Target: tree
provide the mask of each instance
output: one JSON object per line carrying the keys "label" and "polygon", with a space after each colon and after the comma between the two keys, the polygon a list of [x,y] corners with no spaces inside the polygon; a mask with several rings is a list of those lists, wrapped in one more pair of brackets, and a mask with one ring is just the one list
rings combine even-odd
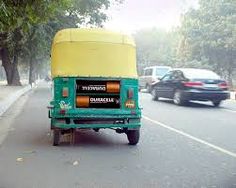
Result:
{"label": "tree", "polygon": [[5,70],[7,78],[8,85],[21,85],[20,80],[18,69],[18,61],[19,55],[23,45],[23,41],[24,35],[32,24],[36,24],[40,23],[45,22],[51,17],[55,14],[57,9],[61,8],[61,5],[66,5],[67,1],[65,0],[60,0],[59,7],[55,0],[48,1],[40,0],[36,1],[24,0],[20,1],[12,0],[1,0],[0,3],[1,10],[0,15],[0,48],[1,52],[2,64]]}
{"label": "tree", "polygon": [[153,29],[147,29],[138,31],[134,36],[136,41],[137,49],[137,53],[138,69],[140,74],[142,70],[142,69],[147,66],[158,65],[172,65],[176,63],[176,55],[178,47],[179,35],[177,30],[173,30],[168,32],[155,28],[151,28]]}
{"label": "tree", "polygon": [[[35,78],[34,73],[37,67],[46,67],[41,65],[40,66],[40,62],[48,62],[50,54],[51,42],[53,37],[58,30],[65,28],[75,28],[80,26],[85,25],[92,27],[96,26],[97,27],[102,27],[102,23],[107,19],[107,15],[102,11],[110,7],[111,1],[107,0],[96,0],[98,1],[90,0],[72,0],[70,4],[63,10],[57,11],[55,17],[49,19],[47,23],[40,24],[32,26],[28,34],[26,45],[26,54],[28,54],[28,58],[23,52],[23,57],[27,57],[29,60],[29,83],[33,83]],[[121,3],[123,1],[116,1],[112,1],[114,2]]]}
{"label": "tree", "polygon": [[[55,33],[60,29],[67,27],[79,27],[80,25],[97,26],[102,26],[102,23],[108,18],[104,12],[105,9],[109,8],[111,1],[109,0],[49,0],[46,1],[42,0],[35,1],[25,0],[20,1],[14,0],[0,0],[0,6],[3,11],[0,12],[0,48],[1,52],[0,54],[3,62],[3,66],[6,72],[7,80],[9,85],[20,85],[20,79],[17,67],[19,56],[24,61],[29,61],[30,70],[29,83],[33,82],[34,66],[36,64],[43,61],[47,61],[49,54],[50,42]],[[122,2],[119,0],[112,0],[115,2]]]}
{"label": "tree", "polygon": [[192,9],[185,14],[183,20],[182,27],[181,31],[183,36],[182,44],[182,58],[186,61],[190,61],[194,60],[207,63],[211,68],[219,73],[223,76],[227,78],[231,86],[232,84],[232,75],[236,68],[236,5],[235,0],[200,0],[199,5],[201,6],[196,10]]}

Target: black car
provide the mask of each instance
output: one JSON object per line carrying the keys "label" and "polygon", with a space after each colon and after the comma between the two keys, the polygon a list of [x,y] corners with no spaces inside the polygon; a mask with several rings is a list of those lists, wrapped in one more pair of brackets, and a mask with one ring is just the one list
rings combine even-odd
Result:
{"label": "black car", "polygon": [[158,100],[159,97],[173,99],[174,103],[178,105],[183,105],[192,100],[199,101],[211,101],[215,106],[219,106],[222,100],[225,100],[229,98],[229,94],[227,82],[223,80],[215,73],[209,70],[201,69],[194,69],[184,68],[182,69],[175,69],[169,72],[158,82],[152,85],[152,90],[151,92],[153,100]]}

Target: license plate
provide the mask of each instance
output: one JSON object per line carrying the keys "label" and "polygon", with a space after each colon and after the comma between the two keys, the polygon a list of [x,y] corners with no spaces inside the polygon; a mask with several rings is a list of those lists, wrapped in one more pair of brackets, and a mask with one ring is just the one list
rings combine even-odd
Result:
{"label": "license plate", "polygon": [[204,84],[204,87],[209,88],[218,88],[218,85],[216,84]]}

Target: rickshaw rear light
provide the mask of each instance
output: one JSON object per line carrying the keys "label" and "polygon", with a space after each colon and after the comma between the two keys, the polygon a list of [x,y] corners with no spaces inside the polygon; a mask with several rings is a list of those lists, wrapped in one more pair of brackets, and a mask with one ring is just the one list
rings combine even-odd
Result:
{"label": "rickshaw rear light", "polygon": [[66,114],[66,110],[64,109],[60,109],[59,113],[62,115],[65,115]]}
{"label": "rickshaw rear light", "polygon": [[62,92],[62,96],[64,97],[68,97],[69,95],[68,88],[67,87],[63,87]]}
{"label": "rickshaw rear light", "polygon": [[135,101],[133,100],[127,100],[125,104],[126,108],[135,108]]}
{"label": "rickshaw rear light", "polygon": [[128,89],[127,94],[128,99],[129,99],[133,98],[134,92],[134,90],[132,89]]}

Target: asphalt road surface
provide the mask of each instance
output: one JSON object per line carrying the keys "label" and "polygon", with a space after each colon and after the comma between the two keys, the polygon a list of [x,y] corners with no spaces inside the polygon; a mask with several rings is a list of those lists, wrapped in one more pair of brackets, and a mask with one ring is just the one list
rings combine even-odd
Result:
{"label": "asphalt road surface", "polygon": [[151,187],[164,188],[236,188],[236,101],[227,101],[219,108],[215,108],[209,103],[191,103],[185,107],[176,106],[171,101],[165,100],[154,102],[149,94],[140,92],[140,101],[143,108],[143,116],[140,143],[136,146],[129,146],[125,134],[118,134],[111,130],[102,130],[98,133],[91,131],[81,131],[76,134],[76,141],[74,145],[66,143],[58,147],[52,146],[52,137],[50,133],[50,122],[47,116],[47,111],[46,107],[50,98],[50,91],[49,86],[42,84],[37,88],[22,97],[0,118],[0,188],[98,188],[128,187],[133,188]]}

